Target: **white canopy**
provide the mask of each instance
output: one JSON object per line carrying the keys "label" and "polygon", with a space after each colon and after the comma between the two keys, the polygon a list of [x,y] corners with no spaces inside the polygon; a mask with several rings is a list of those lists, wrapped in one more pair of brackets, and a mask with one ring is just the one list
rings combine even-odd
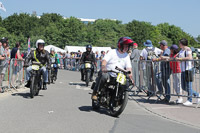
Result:
{"label": "white canopy", "polygon": [[49,50],[53,47],[55,50],[55,52],[60,52],[65,53],[66,51],[60,48],[53,45],[47,45],[49,46],[46,46],[43,48],[49,52],[51,51]]}
{"label": "white canopy", "polygon": [[[65,50],[69,52],[69,53],[72,52],[78,52],[79,49],[81,52],[85,52],[86,51],[86,47],[80,46],[65,46]],[[92,51],[94,52],[98,51],[100,54],[101,51],[105,51],[105,52],[112,49],[110,48],[112,47],[92,47]]]}

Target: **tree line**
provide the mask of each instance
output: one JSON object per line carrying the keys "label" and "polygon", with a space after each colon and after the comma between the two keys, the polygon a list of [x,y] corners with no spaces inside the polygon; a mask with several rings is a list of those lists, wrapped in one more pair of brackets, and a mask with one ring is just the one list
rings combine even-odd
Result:
{"label": "tree line", "polygon": [[[40,38],[45,40],[46,44],[49,45],[49,44],[57,46],[63,49],[66,45],[73,46],[84,46],[87,44],[91,44],[94,46],[105,46],[116,47],[116,44],[119,38],[123,36],[128,36],[132,38],[139,46],[141,48],[143,47],[143,43],[148,39],[149,39],[153,42],[154,46],[159,46],[158,42],[162,40],[167,40],[169,44],[178,44],[178,39],[185,38],[189,40],[189,44],[194,47],[198,47],[198,44],[193,37],[189,34],[185,32],[179,27],[166,23],[162,23],[157,25],[153,25],[148,22],[134,20],[126,24],[122,24],[122,22],[118,20],[100,19],[97,20],[93,23],[88,23],[86,24],[80,21],[78,18],[72,17],[65,19],[59,14],[53,13],[44,13],[39,19],[36,15],[32,15],[25,13],[19,13],[21,14],[14,13],[14,14],[4,19],[0,18],[0,33],[1,37],[9,37],[9,43],[11,48],[15,46],[15,42],[21,42],[23,48],[27,48],[27,41],[30,36],[31,40],[31,47],[35,47],[36,40]],[[196,39],[200,39],[200,36]]]}

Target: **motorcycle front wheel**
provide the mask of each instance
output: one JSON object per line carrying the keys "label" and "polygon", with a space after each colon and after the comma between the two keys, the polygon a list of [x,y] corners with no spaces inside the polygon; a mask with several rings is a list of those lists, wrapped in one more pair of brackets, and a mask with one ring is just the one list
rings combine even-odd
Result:
{"label": "motorcycle front wheel", "polygon": [[92,100],[92,109],[94,110],[98,110],[100,107],[99,102],[94,100]]}
{"label": "motorcycle front wheel", "polygon": [[33,98],[34,98],[35,94],[36,94],[37,86],[36,82],[36,78],[37,77],[33,76],[31,81],[30,90],[30,97]]}
{"label": "motorcycle front wheel", "polygon": [[128,93],[129,92],[125,91],[121,94],[120,99],[116,100],[115,96],[112,96],[111,98],[110,105],[109,109],[110,107],[110,115],[114,117],[118,117],[124,110],[127,104],[128,100]]}
{"label": "motorcycle front wheel", "polygon": [[90,85],[89,84],[90,78],[90,72],[88,71],[87,70],[85,79],[86,81],[86,86]]}

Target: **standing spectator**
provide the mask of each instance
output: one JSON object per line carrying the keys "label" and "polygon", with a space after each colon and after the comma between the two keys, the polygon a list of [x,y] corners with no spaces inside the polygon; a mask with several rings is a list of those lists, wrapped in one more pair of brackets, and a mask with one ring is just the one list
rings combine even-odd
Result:
{"label": "standing spectator", "polygon": [[147,91],[147,96],[153,95],[151,94],[154,93],[155,89],[154,91],[155,87],[154,84],[157,83],[158,89],[160,88],[161,84],[159,81],[159,79],[155,79],[158,77],[156,75],[158,71],[157,65],[154,65],[153,59],[154,60],[156,60],[158,56],[162,54],[164,52],[160,49],[155,47],[154,48],[152,43],[151,40],[147,40],[144,44],[144,46],[147,48],[144,48],[140,54],[140,60],[144,60],[147,62],[143,62],[143,80],[144,80],[143,84],[145,89],[149,91]]}
{"label": "standing spectator", "polygon": [[134,42],[132,52],[130,57],[132,65],[132,69],[133,79],[135,82],[135,86],[138,87],[139,87],[139,66],[138,68],[140,56],[140,51],[138,49],[138,45],[139,44],[135,43]]}
{"label": "standing spectator", "polygon": [[7,52],[5,49],[7,46],[7,40],[4,38],[1,39],[0,52],[0,61],[1,59],[0,64],[0,92],[3,93],[4,91],[2,88],[2,82],[4,78],[8,65],[8,61]]}
{"label": "standing spectator", "polygon": [[183,98],[181,97],[182,93],[181,78],[181,73],[180,62],[178,61],[174,61],[174,59],[178,56],[179,50],[178,46],[175,44],[173,44],[170,48],[170,57],[167,56],[163,56],[160,58],[168,60],[173,60],[171,61],[170,62],[170,67],[172,71],[173,81],[173,87],[175,90],[178,96],[178,99],[174,102],[179,104],[182,103],[183,103]]}
{"label": "standing spectator", "polygon": [[[192,52],[190,48],[188,46],[188,40],[183,38],[184,39],[179,40],[179,45],[181,49],[181,51],[179,53],[179,57],[175,59],[181,61],[181,82],[183,90],[187,91],[188,93],[188,98],[186,102],[182,104],[186,106],[191,106],[193,104],[192,101],[192,97],[193,95],[197,97],[200,97],[199,93],[198,93],[192,89],[192,80],[186,80],[186,70],[191,72],[192,74],[193,72],[193,68],[192,61],[188,61],[186,60],[191,60],[192,58]],[[200,98],[198,98],[197,101],[198,104],[200,102]]]}
{"label": "standing spectator", "polygon": [[78,72],[80,65],[79,66],[80,62],[80,61],[82,54],[79,49],[76,57],[76,69]]}
{"label": "standing spectator", "polygon": [[[171,97],[170,94],[170,77],[171,71],[170,66],[168,61],[161,61],[161,79],[163,87],[161,85],[160,88],[161,86],[160,90],[162,91],[164,86],[165,92],[165,97],[162,101],[166,103],[169,103]],[[162,56],[166,56],[169,57],[170,55],[170,49],[168,47],[167,41],[163,40],[160,42],[159,42],[161,50],[163,50]],[[156,60],[161,60],[161,58],[160,58]]]}
{"label": "standing spectator", "polygon": [[71,56],[67,50],[65,57],[65,69],[70,69],[71,65],[70,60]]}
{"label": "standing spectator", "polygon": [[19,71],[22,70],[22,61],[23,59],[20,53],[20,50],[19,49],[21,44],[19,43],[21,42],[16,42],[16,43],[15,47],[11,50],[11,60],[12,58],[11,63],[13,63],[12,66],[13,73],[12,74],[12,81],[11,85],[14,85],[15,76],[17,75],[18,78],[19,74]]}
{"label": "standing spectator", "polygon": [[96,60],[100,60],[99,59],[100,56],[98,50],[97,52],[96,50],[95,55]]}

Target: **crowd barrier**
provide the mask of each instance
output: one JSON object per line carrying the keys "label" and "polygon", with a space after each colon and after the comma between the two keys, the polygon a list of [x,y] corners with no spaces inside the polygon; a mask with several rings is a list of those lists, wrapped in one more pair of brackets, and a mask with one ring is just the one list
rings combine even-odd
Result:
{"label": "crowd barrier", "polygon": [[[148,97],[148,99],[152,97],[153,96],[157,96],[157,100],[161,100],[161,96],[168,97],[175,96],[180,97],[185,97],[196,98],[194,99],[200,98],[199,96],[195,95],[194,91],[195,92],[200,93],[200,83],[199,64],[200,60],[175,61],[154,61],[154,62],[150,60],[144,61],[132,61],[133,71],[133,75],[137,89],[137,93],[141,91],[147,93]],[[178,69],[174,69],[179,67],[179,65],[183,67],[187,63],[185,62],[190,62],[191,64],[191,70],[193,77],[188,77],[190,78],[186,79],[185,73],[178,71]],[[192,90],[186,88],[186,85],[191,86]],[[198,103],[196,107],[200,106],[200,103]],[[186,66],[186,71],[188,68],[188,66]],[[134,75],[134,72],[138,72],[137,74],[135,73]],[[171,63],[171,68],[170,66]]]}
{"label": "crowd barrier", "polygon": [[0,67],[1,72],[0,75],[1,73],[0,80],[0,87],[1,87],[3,91],[12,91],[12,89],[18,90],[16,89],[23,86],[24,86],[25,78],[25,72],[23,67],[24,63],[24,61],[16,59],[13,59],[9,60],[3,61],[3,65],[1,66]]}
{"label": "crowd barrier", "polygon": [[[178,74],[174,74],[177,73],[176,70],[173,72],[172,68],[176,68],[178,67],[176,61],[166,61],[168,60],[162,61],[156,61],[146,60],[148,61],[143,60],[139,61],[133,60],[132,63],[133,79],[134,79],[137,90],[135,90],[136,94],[137,94],[142,91],[143,92],[147,93],[149,99],[153,96],[157,96],[157,100],[161,100],[163,96],[164,97],[175,96],[180,97],[178,96],[187,97],[198,98],[198,96],[192,95],[188,96],[188,90],[184,90],[185,86],[185,85],[178,90],[177,85],[181,86],[181,81],[183,82],[184,81],[185,83],[185,79],[181,79],[181,72]],[[180,66],[181,62],[184,66],[185,62],[191,62],[193,75],[194,80],[190,83],[192,86],[193,91],[200,93],[200,76],[199,72],[200,68],[200,60],[194,59],[196,60],[178,61]],[[80,65],[80,59],[74,58],[64,58],[66,59],[62,59],[64,63],[64,68],[68,70],[77,71],[79,71]],[[100,69],[101,61],[97,59],[97,71],[101,70]],[[197,108],[200,105],[200,104],[197,104]],[[170,68],[170,64],[171,62],[171,66]]]}

